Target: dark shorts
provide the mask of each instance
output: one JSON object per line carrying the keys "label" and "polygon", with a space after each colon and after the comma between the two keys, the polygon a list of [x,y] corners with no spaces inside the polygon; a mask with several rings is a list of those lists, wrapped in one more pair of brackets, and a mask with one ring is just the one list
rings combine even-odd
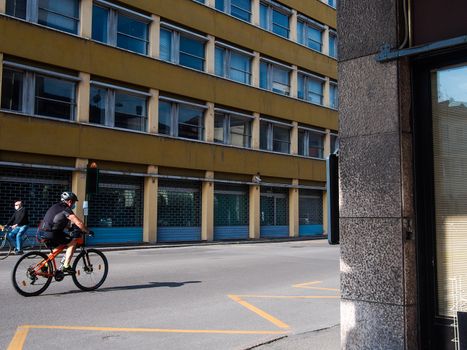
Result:
{"label": "dark shorts", "polygon": [[46,240],[46,242],[47,246],[52,247],[56,247],[63,244],[67,244],[71,242],[72,238],[64,232],[62,231],[44,231],[41,235],[42,238]]}

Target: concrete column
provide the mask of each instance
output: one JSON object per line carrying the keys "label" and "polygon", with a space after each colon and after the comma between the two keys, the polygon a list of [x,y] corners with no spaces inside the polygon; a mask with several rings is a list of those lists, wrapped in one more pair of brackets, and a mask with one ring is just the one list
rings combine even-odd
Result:
{"label": "concrete column", "polygon": [[151,96],[149,97],[148,106],[148,124],[147,129],[148,133],[155,134],[159,133],[158,132],[158,121],[159,91],[155,89],[150,89],[150,92]]}
{"label": "concrete column", "polygon": [[206,58],[205,65],[206,63],[205,72],[206,72],[210,74],[215,74],[215,37],[211,35],[208,35],[208,40],[206,43]]}
{"label": "concrete column", "polygon": [[292,14],[290,18],[290,32],[289,39],[295,42],[297,42],[297,30],[298,14],[297,10],[293,9],[292,10]]}
{"label": "concrete column", "polygon": [[326,158],[330,155],[331,149],[331,138],[330,129],[326,129],[326,132],[324,136],[324,144],[323,157]]}
{"label": "concrete column", "polygon": [[298,69],[296,65],[292,65],[292,70],[290,74],[290,96],[296,98],[297,98],[298,94]]}
{"label": "concrete column", "polygon": [[260,238],[260,185],[250,185],[249,190],[249,239],[256,239]]}
{"label": "concrete column", "polygon": [[0,13],[6,13],[6,0],[0,0]]}
{"label": "concrete column", "polygon": [[206,5],[210,7],[215,8],[215,0],[206,0],[205,3]]}
{"label": "concrete column", "polygon": [[297,155],[298,153],[298,122],[294,121],[293,123],[292,121],[292,127],[290,135],[291,144],[290,145],[290,153],[293,155]]}
{"label": "concrete column", "polygon": [[[290,188],[289,191],[289,237],[298,237],[299,235],[299,188]],[[292,180],[292,185],[298,186],[299,182],[298,178]]]}
{"label": "concrete column", "polygon": [[79,200],[74,211],[79,218],[84,220],[83,202],[86,200],[86,170],[88,163],[88,159],[76,158],[75,161],[75,166],[78,170],[72,171],[72,187],[71,191],[75,193]]}
{"label": "concrete column", "polygon": [[208,102],[207,104],[208,108],[205,110],[204,119],[204,123],[205,133],[204,137],[206,142],[214,142],[214,118],[215,114],[214,107],[214,103]]}
{"label": "concrete column", "polygon": [[[214,237],[213,238],[214,228],[214,183],[211,181],[204,181],[202,184],[202,210],[201,217],[202,215],[201,226],[201,239],[205,241],[212,241]],[[214,172],[210,171],[206,171],[205,178],[208,179],[214,179]]]}
{"label": "concrete column", "polygon": [[254,52],[254,56],[252,60],[252,86],[257,87],[261,86],[260,85],[260,53],[258,52]]}
{"label": "concrete column", "polygon": [[152,14],[152,21],[150,25],[149,32],[149,56],[155,58],[159,58],[160,54],[160,17],[156,15]]}
{"label": "concrete column", "polygon": [[322,43],[323,41],[322,49],[322,53],[326,55],[329,55],[329,27],[325,25],[325,29],[322,34]]}
{"label": "concrete column", "polygon": [[83,123],[89,123],[90,103],[90,74],[88,73],[80,72],[79,76],[81,80],[78,85],[77,94],[77,102],[76,121]]}
{"label": "concrete column", "polygon": [[252,0],[252,24],[258,26],[260,25],[260,0]]}
{"label": "concrete column", "polygon": [[326,76],[323,89],[323,105],[327,107],[331,106],[330,105],[330,78]]}
{"label": "concrete column", "polygon": [[252,122],[252,133],[251,138],[252,136],[251,145],[252,149],[259,149],[260,147],[260,114],[258,113],[253,113],[254,118]]}
{"label": "concrete column", "polygon": [[[144,203],[143,226],[143,238],[144,242],[149,242],[153,243],[157,242],[157,209],[158,187],[158,178],[148,176],[150,177],[145,177],[144,184]],[[147,174],[157,175],[158,171],[158,166],[149,165],[147,169]]]}
{"label": "concrete column", "polygon": [[[93,1],[91,0],[81,0],[80,3],[80,13],[79,32],[80,36],[90,39],[92,36],[92,13]],[[2,0],[0,0],[0,4]]]}

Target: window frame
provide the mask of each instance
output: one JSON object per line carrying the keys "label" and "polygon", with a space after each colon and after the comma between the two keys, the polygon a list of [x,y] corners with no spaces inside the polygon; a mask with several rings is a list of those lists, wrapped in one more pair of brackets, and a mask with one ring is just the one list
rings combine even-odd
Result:
{"label": "window frame", "polygon": [[[275,93],[286,96],[291,96],[291,75],[293,71],[292,67],[272,60],[265,58],[260,58],[260,88],[262,88]],[[284,93],[279,92],[274,90],[274,82],[273,78],[274,68],[283,69],[281,70],[288,69],[288,90]],[[267,88],[261,87],[261,65],[263,62],[267,64],[267,75],[266,82]],[[276,83],[280,85],[284,85],[280,82]]]}
{"label": "window frame", "polygon": [[[291,132],[294,125],[274,120],[268,118],[260,117],[260,131],[261,129],[261,124],[265,122],[267,126],[266,135],[266,149],[261,147],[261,138],[260,141],[260,149],[266,151],[278,153],[283,154],[291,154]],[[274,138],[274,127],[283,128],[287,128],[289,133],[288,142],[284,142],[288,144],[288,152],[283,152],[274,150],[274,141],[276,141]],[[285,141],[277,140],[283,142]],[[261,130],[260,133],[261,136]]]}
{"label": "window frame", "polygon": [[[78,17],[74,17],[44,8],[40,8],[39,0],[26,0],[25,18],[15,16],[14,14],[8,14],[5,7],[5,14],[12,17],[21,19],[31,23],[33,23],[66,33],[71,34],[78,35],[80,30],[81,14],[80,4],[80,0],[72,0],[76,4]],[[69,31],[62,29],[56,28],[47,24],[39,23],[39,13],[41,9],[50,13],[69,19],[73,20],[75,24],[76,31]],[[15,2],[16,4],[16,0],[12,0]]]}
{"label": "window frame", "polygon": [[[251,148],[252,140],[252,124],[255,116],[238,112],[220,108],[215,108],[214,118],[214,122],[218,116],[223,118],[223,141],[221,142],[213,140],[215,143],[237,147],[247,148]],[[247,143],[240,146],[232,144],[231,135],[232,135],[231,128],[231,123],[232,117],[237,118],[243,118],[246,122],[248,119],[248,127],[247,134],[243,134],[243,137],[247,136]]]}
{"label": "window frame", "polygon": [[[261,19],[259,27],[283,38],[290,39],[291,23],[290,19],[292,14],[292,10],[282,5],[270,0],[260,0],[260,20],[261,18],[261,5],[266,6],[266,27],[261,26]],[[273,21],[273,13],[274,11],[278,12],[288,17],[288,27],[286,28],[281,25],[277,24]],[[287,30],[287,36],[284,36],[275,32],[273,27],[276,25]]]}
{"label": "window frame", "polygon": [[[3,60],[3,70],[7,69],[19,72],[23,74],[21,104],[21,108],[18,110],[0,108],[4,110],[39,117],[50,118],[57,120],[76,121],[77,105],[77,85],[82,80],[78,77],[36,67],[22,64],[7,60]],[[49,116],[36,113],[36,101],[37,97],[36,84],[36,80],[37,76],[47,77],[73,83],[74,85],[72,96],[72,103],[61,101],[56,101],[60,103],[69,104],[71,112],[69,119],[65,119],[57,117]]]}
{"label": "window frame", "polygon": [[[326,132],[321,130],[299,125],[298,128],[298,132],[304,132],[305,136],[303,140],[304,144],[303,145],[303,149],[304,151],[302,155],[300,152],[300,137],[298,137],[299,146],[298,149],[298,154],[305,157],[320,159],[324,159],[324,154],[325,140]],[[319,155],[318,157],[310,156],[309,152],[311,147],[310,142],[310,134],[316,134],[320,135],[321,139],[321,143],[320,147],[312,147],[318,150]]]}
{"label": "window frame", "polygon": [[[249,52],[219,41],[215,41],[215,56],[217,53],[216,48],[223,49],[225,53],[223,61],[223,69],[224,75],[217,75],[217,66],[215,69],[216,75],[233,81],[248,85],[252,85],[252,66],[254,55],[252,52]],[[234,70],[240,71],[238,69],[233,69],[231,66],[231,58],[234,51],[237,55],[241,55],[248,58],[249,62],[249,71],[241,71],[248,78],[248,82],[245,82],[234,79],[231,76],[231,71]],[[215,65],[217,62],[216,57],[215,59]]]}
{"label": "window frame", "polygon": [[[186,68],[193,69],[197,71],[201,71],[205,72],[206,70],[206,44],[209,39],[205,36],[191,31],[164,21],[161,21],[159,31],[164,30],[169,31],[171,35],[170,60],[168,61],[159,57],[162,61],[169,62],[179,65]],[[192,67],[180,64],[180,40],[181,36],[203,43],[203,57],[195,57],[202,60],[203,68],[202,71],[197,69]],[[160,47],[161,42],[160,40],[159,45]]]}
{"label": "window frame", "polygon": [[[152,22],[152,17],[146,15],[121,6],[112,3],[104,0],[93,0],[93,16],[94,14],[94,6],[99,7],[108,11],[108,16],[106,25],[107,31],[107,41],[101,41],[93,38],[92,40],[114,47],[131,52],[147,56],[149,55],[150,37],[150,26]],[[119,33],[118,28],[118,24],[119,14],[139,22],[146,24],[146,40],[123,33],[120,34],[145,43],[145,53],[143,53],[118,46],[118,37]],[[93,37],[93,32],[90,36]]]}
{"label": "window frame", "polygon": [[[93,86],[106,91],[106,96],[104,104],[105,108],[104,115],[105,124],[96,123],[89,121],[90,124],[94,125],[98,125],[115,129],[128,131],[139,132],[147,132],[148,128],[148,98],[152,96],[150,93],[146,93],[138,90],[132,89],[117,85],[105,83],[97,80],[90,80],[90,91],[91,93]],[[144,130],[138,130],[127,128],[117,127],[115,126],[116,100],[116,95],[118,92],[139,97],[144,97],[146,101],[145,102],[144,116],[140,117],[143,119]]]}
{"label": "window frame", "polygon": [[[329,107],[337,110],[339,106],[338,101],[338,83],[335,81],[330,80],[329,95]],[[331,99],[332,95],[331,93],[332,89],[335,89],[334,97],[334,101]]]}
{"label": "window frame", "polygon": [[[333,30],[329,30],[329,56],[335,58],[336,60],[338,56],[337,47],[337,40],[338,40],[337,36],[337,32]],[[334,45],[331,45],[331,37],[334,38]],[[334,53],[334,55],[331,54],[331,47],[333,47]]]}
{"label": "window frame", "polygon": [[[205,105],[196,103],[182,100],[162,95],[160,95],[158,102],[166,102],[170,104],[170,109],[169,113],[170,121],[170,134],[162,133],[159,130],[158,134],[182,139],[186,140],[190,140],[205,141],[205,111],[209,108]],[[201,117],[198,123],[198,129],[199,131],[197,139],[179,136],[179,124],[187,125],[179,122],[180,105],[184,105],[200,109],[202,112]]]}
{"label": "window frame", "polygon": [[[252,1],[248,0],[250,3],[250,7],[249,11],[239,7],[232,3],[236,0],[222,0],[224,9],[222,10],[217,8],[216,3],[214,6],[215,9],[224,13],[226,13],[233,17],[251,24],[252,18]],[[248,13],[249,17],[248,21],[244,19],[239,17],[232,14],[232,9],[233,7],[237,8],[244,12]]]}
{"label": "window frame", "polygon": [[[297,93],[297,97],[298,99],[311,103],[322,106],[324,106],[324,85],[326,81],[327,80],[323,77],[319,76],[312,73],[306,72],[307,71],[298,70],[297,87],[297,92],[301,90],[300,89],[300,85],[299,82],[301,77],[303,77],[303,87],[302,85],[303,93],[303,98],[299,97],[299,94]],[[320,81],[321,83],[321,94],[317,94],[313,92],[311,94],[316,95],[320,97],[320,103],[317,103],[307,98],[309,90],[308,91],[308,86],[307,82],[311,79],[311,80]]]}
{"label": "window frame", "polygon": [[[297,42],[302,45],[314,51],[322,53],[324,44],[323,41],[323,35],[326,29],[324,25],[312,19],[301,14],[299,14],[297,20]],[[318,44],[320,49],[318,50],[314,48],[309,46],[308,43],[309,38],[307,34],[308,28],[314,29],[320,31],[320,41],[318,42],[312,39],[313,42]],[[300,37],[299,32],[299,27],[301,23],[303,25],[303,29]],[[298,39],[301,37],[303,38],[303,43]]]}

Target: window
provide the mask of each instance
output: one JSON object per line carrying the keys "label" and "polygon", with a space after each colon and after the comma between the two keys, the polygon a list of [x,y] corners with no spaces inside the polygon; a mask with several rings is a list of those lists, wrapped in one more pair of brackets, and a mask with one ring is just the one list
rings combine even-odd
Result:
{"label": "window", "polygon": [[251,0],[215,0],[215,8],[221,11],[228,13],[233,16],[248,22],[252,21],[251,20]]}
{"label": "window", "polygon": [[152,19],[148,16],[136,12],[104,1],[95,1],[93,7],[92,30],[92,39],[114,46],[131,51],[143,54],[148,54],[149,38],[148,40],[149,25]]}
{"label": "window", "polygon": [[266,119],[262,119],[260,123],[260,148],[266,150],[283,153],[290,153],[290,131],[292,127],[291,125]]}
{"label": "window", "polygon": [[283,6],[271,1],[261,1],[260,6],[260,27],[264,29],[286,38],[289,38],[290,26],[290,18],[291,10]]}
{"label": "window", "polygon": [[320,131],[306,128],[304,127],[299,127],[298,136],[298,154],[308,157],[321,158],[321,160],[324,156],[324,133]]}
{"label": "window", "polygon": [[251,84],[251,70],[252,54],[243,50],[239,50],[227,45],[220,43],[216,43],[215,54],[215,74],[219,76],[234,80],[246,84]]}
{"label": "window", "polygon": [[205,0],[195,0],[193,1],[198,2],[204,4],[205,2]]}
{"label": "window", "polygon": [[330,83],[330,107],[336,109],[338,108],[338,90],[337,83],[332,81]]}
{"label": "window", "polygon": [[78,34],[79,14],[79,0],[62,0],[58,1],[46,0],[6,0],[6,14],[23,19],[31,22],[41,24],[56,29],[75,34]]}
{"label": "window", "polygon": [[297,25],[297,39],[299,43],[319,52],[322,52],[322,48],[323,44],[322,39],[324,28],[324,26],[304,16],[299,15]]}
{"label": "window", "polygon": [[285,65],[268,60],[262,59],[260,63],[260,87],[271,91],[285,95],[290,95],[290,74],[292,69]]}
{"label": "window", "polygon": [[159,133],[176,137],[199,140],[204,140],[204,112],[206,106],[194,103],[183,101],[161,96],[159,102]]}
{"label": "window", "polygon": [[111,127],[127,129],[139,131],[146,131],[147,127],[147,98],[150,95],[144,92],[94,81],[91,82],[90,107],[90,123],[103,125]]}
{"label": "window", "polygon": [[329,31],[329,56],[336,58],[337,58],[337,36],[336,32],[332,31]]}
{"label": "window", "polygon": [[330,134],[330,142],[331,140],[330,150],[331,154],[333,154],[337,151],[339,150],[339,139],[337,134]]}
{"label": "window", "polygon": [[215,142],[249,148],[251,144],[251,123],[253,116],[246,115],[221,109],[216,109],[214,125],[214,140]]}
{"label": "window", "polygon": [[334,8],[336,8],[337,4],[337,0],[327,0],[328,5]]}
{"label": "window", "polygon": [[207,38],[203,36],[172,25],[167,23],[161,23],[160,36],[160,59],[184,66],[192,68],[197,70],[204,71],[205,59],[205,45]]}
{"label": "window", "polygon": [[74,120],[76,102],[76,83],[79,78],[37,68],[15,63],[14,62],[4,61],[4,65],[2,81],[2,85],[1,108],[28,114],[43,116],[67,120]]}
{"label": "window", "polygon": [[304,100],[317,104],[322,105],[323,103],[323,94],[324,78],[304,72],[299,72],[298,77],[298,98]]}

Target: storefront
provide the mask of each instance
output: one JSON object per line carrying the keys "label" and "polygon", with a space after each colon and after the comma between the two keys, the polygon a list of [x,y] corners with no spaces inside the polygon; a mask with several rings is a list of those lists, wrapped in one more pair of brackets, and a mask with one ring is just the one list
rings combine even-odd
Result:
{"label": "storefront", "polygon": [[289,200],[288,195],[289,189],[280,187],[271,187],[261,186],[260,213],[260,238],[274,238],[289,237]]}
{"label": "storefront", "polygon": [[248,185],[236,185],[216,183],[214,193],[214,240],[244,239],[248,239],[249,235],[249,208]]}
{"label": "storefront", "polygon": [[322,191],[318,190],[300,189],[299,196],[299,237],[316,236],[323,236],[323,200]]}

